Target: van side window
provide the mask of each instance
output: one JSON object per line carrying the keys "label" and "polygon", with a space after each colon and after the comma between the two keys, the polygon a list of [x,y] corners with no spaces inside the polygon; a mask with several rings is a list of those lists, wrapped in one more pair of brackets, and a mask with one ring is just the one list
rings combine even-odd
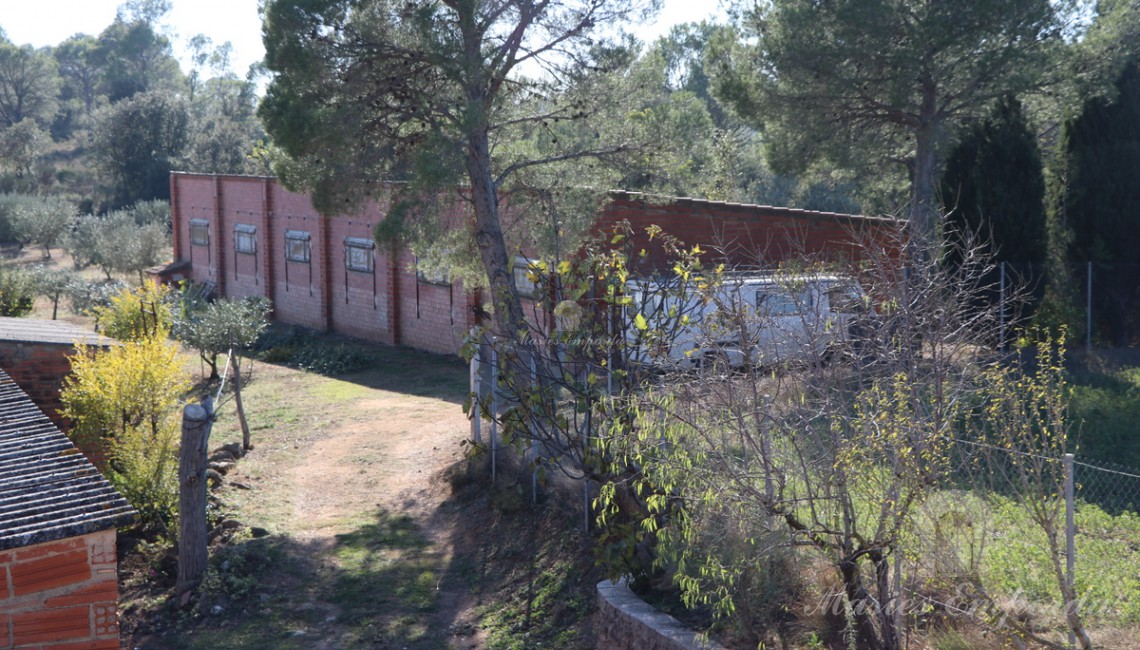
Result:
{"label": "van side window", "polygon": [[848,285],[843,286],[834,286],[828,290],[828,294],[829,310],[833,313],[844,313],[849,314],[863,312],[863,304],[862,295],[856,287]]}
{"label": "van side window", "polygon": [[797,297],[782,291],[771,289],[764,289],[756,292],[757,313],[769,316],[781,316],[801,314],[812,306],[811,293],[806,291]]}

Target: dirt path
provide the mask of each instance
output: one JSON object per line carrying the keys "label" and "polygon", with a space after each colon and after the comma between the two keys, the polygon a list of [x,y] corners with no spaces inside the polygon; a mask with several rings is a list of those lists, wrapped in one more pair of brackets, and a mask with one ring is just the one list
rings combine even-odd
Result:
{"label": "dirt path", "polygon": [[444,497],[441,484],[429,480],[459,458],[459,445],[467,422],[459,408],[448,402],[384,392],[380,396],[335,403],[338,412],[298,450],[304,461],[294,464],[280,482],[271,487],[267,495],[274,499],[288,500],[292,505],[291,535],[299,541],[319,540],[330,541],[338,534],[350,533],[354,520],[377,506],[423,519]]}
{"label": "dirt path", "polygon": [[[398,352],[394,358],[404,367],[388,367],[335,379],[261,363],[244,393],[256,447],[236,464],[217,493],[228,511],[245,524],[269,530],[268,545],[250,554],[274,559],[257,570],[252,588],[237,579],[204,596],[217,619],[186,633],[175,646],[152,635],[132,640],[136,647],[237,648],[479,648],[482,644],[472,625],[472,603],[454,566],[456,512],[443,471],[462,458],[462,444],[469,425],[460,407],[465,371],[457,361]],[[241,437],[224,405],[211,439],[211,449]],[[225,618],[237,607],[243,608],[239,621]],[[240,601],[225,591],[245,589]]]}

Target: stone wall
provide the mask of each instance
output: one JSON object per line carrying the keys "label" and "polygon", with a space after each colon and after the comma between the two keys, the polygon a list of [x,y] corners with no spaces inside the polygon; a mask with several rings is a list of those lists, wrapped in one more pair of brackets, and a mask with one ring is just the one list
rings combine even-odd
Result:
{"label": "stone wall", "polygon": [[113,528],[105,531],[0,552],[0,650],[116,650],[120,647],[117,611],[118,590],[115,546],[116,534]]}
{"label": "stone wall", "polygon": [[643,601],[627,587],[624,581],[614,583],[607,580],[597,584],[598,610],[595,615],[594,626],[597,650],[724,650],[722,646],[712,641],[701,641],[695,633],[682,625],[674,618],[655,609]]}

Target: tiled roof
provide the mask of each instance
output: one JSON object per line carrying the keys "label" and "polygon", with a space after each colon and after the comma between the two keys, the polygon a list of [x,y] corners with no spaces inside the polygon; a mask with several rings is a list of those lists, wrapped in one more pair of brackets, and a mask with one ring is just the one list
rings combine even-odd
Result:
{"label": "tiled roof", "polygon": [[62,344],[72,344],[78,341],[86,345],[96,345],[105,346],[113,344],[114,340],[74,324],[63,321],[7,317],[0,317],[0,341],[11,341]]}
{"label": "tiled roof", "polygon": [[134,519],[134,510],[73,444],[5,373],[0,370],[0,551],[91,533],[128,524]]}

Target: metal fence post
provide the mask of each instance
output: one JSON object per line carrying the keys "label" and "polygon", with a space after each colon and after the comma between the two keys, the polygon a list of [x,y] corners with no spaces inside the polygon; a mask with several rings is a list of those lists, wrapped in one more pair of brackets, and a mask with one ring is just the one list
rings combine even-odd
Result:
{"label": "metal fence post", "polygon": [[583,476],[583,518],[584,532],[589,534],[590,526],[590,515],[589,492],[589,479],[585,476]]}
{"label": "metal fence post", "polygon": [[[532,505],[537,505],[538,477],[538,466],[539,450],[537,442],[537,421],[538,413],[536,412],[537,406],[532,406],[531,413],[532,420],[530,424],[531,442],[528,454],[533,465],[532,472]],[[538,390],[541,396],[541,387],[539,382],[536,358],[536,354],[532,353],[530,359],[531,382],[532,390]]]}
{"label": "metal fence post", "polygon": [[999,301],[999,317],[1000,321],[999,332],[999,350],[1003,353],[1006,349],[1006,264],[1003,260],[999,266],[1000,270]]}
{"label": "metal fence post", "polygon": [[[583,492],[583,529],[588,535],[590,528],[589,479],[584,467],[582,472]],[[591,443],[591,435],[593,424],[593,403],[590,403],[589,409],[586,414],[585,420],[583,448],[587,454]]]}
{"label": "metal fence post", "polygon": [[[1066,514],[1066,575],[1067,591],[1075,597],[1075,537],[1074,454],[1066,453],[1063,458],[1064,476],[1064,491]],[[1069,646],[1076,648],[1076,632],[1069,627]],[[1070,606],[1076,606],[1075,600]]]}
{"label": "metal fence post", "polygon": [[492,483],[495,483],[496,475],[497,438],[498,428],[498,416],[499,412],[498,397],[499,392],[498,388],[499,368],[497,344],[497,338],[492,338],[491,364],[492,362],[491,374],[492,412],[490,438],[491,456],[491,473]]}
{"label": "metal fence post", "polygon": [[607,396],[612,397],[613,393],[612,376],[613,364],[614,360],[613,355],[614,342],[613,311],[612,305],[607,307],[607,335],[608,339],[607,346],[607,361],[606,370]]}
{"label": "metal fence post", "polygon": [[482,392],[481,371],[481,360],[482,346],[476,343],[475,352],[470,363],[472,402],[472,430],[473,440],[476,445],[481,444],[482,406],[481,397]]}
{"label": "metal fence post", "polygon": [[1087,264],[1087,280],[1086,313],[1086,354],[1091,354],[1092,320],[1092,302],[1093,280],[1093,268],[1092,263],[1090,260]]}

